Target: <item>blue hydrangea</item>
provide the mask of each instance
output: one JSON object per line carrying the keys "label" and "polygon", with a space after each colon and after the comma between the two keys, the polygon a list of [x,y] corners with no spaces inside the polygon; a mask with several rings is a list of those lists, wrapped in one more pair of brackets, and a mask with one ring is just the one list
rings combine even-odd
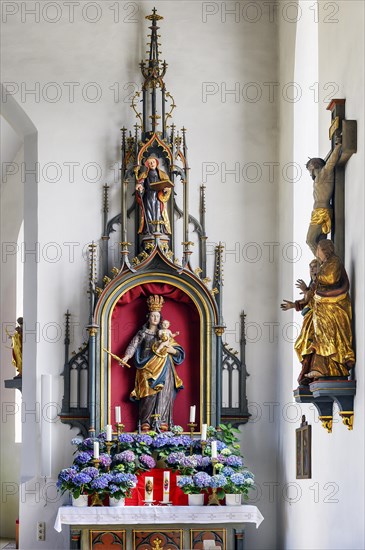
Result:
{"label": "blue hydrangea", "polygon": [[81,445],[83,443],[83,439],[79,437],[76,437],[72,439],[71,442],[72,445]]}
{"label": "blue hydrangea", "polygon": [[126,463],[130,462],[134,462],[136,457],[133,451],[129,450],[126,450],[122,452],[115,455],[114,458],[115,461],[118,462]]}
{"label": "blue hydrangea", "polygon": [[176,447],[181,447],[181,446],[186,448],[190,447],[192,442],[190,437],[185,435],[175,435],[171,437],[170,437],[167,443],[169,446]]}
{"label": "blue hydrangea", "polygon": [[112,460],[110,456],[106,453],[102,453],[104,454],[101,454],[99,459],[100,461],[100,465],[104,468],[108,468],[111,464]]}
{"label": "blue hydrangea", "polygon": [[169,438],[167,434],[158,434],[152,441],[153,446],[156,448],[158,448],[166,446],[168,443]]}
{"label": "blue hydrangea", "polygon": [[223,442],[219,440],[216,440],[217,444],[217,450],[218,452],[227,447],[227,445]]}
{"label": "blue hydrangea", "polygon": [[213,488],[219,488],[224,487],[227,483],[227,478],[222,474],[215,474],[217,475],[213,475],[211,478],[210,486]]}
{"label": "blue hydrangea", "polygon": [[197,466],[197,459],[196,459],[193,454],[192,456],[184,456],[179,462],[179,466],[183,468],[196,468]]}
{"label": "blue hydrangea", "polygon": [[231,455],[227,457],[224,457],[224,461],[225,465],[233,467],[242,467],[243,465],[243,459],[239,456],[235,455]]}
{"label": "blue hydrangea", "polygon": [[232,467],[228,466],[225,466],[222,470],[222,472],[221,473],[227,477],[228,477],[235,473],[235,471]]}
{"label": "blue hydrangea", "polygon": [[174,464],[178,464],[181,460],[181,459],[185,457],[185,454],[182,452],[172,452],[167,458],[167,462],[172,465]]}
{"label": "blue hydrangea", "polygon": [[101,490],[107,488],[110,481],[112,481],[113,477],[111,474],[106,473],[100,475],[91,482],[91,488],[95,490]]}
{"label": "blue hydrangea", "polygon": [[134,439],[132,435],[125,433],[123,433],[119,435],[119,439],[120,443],[131,445],[134,441]]}
{"label": "blue hydrangea", "polygon": [[93,467],[87,467],[82,469],[82,473],[84,473],[88,475],[93,479],[98,476],[99,472],[99,471],[97,468]]}
{"label": "blue hydrangea", "polygon": [[211,477],[205,472],[199,472],[193,476],[193,479],[194,485],[200,488],[205,488],[210,487],[210,483]]}
{"label": "blue hydrangea", "polygon": [[237,486],[241,486],[245,484],[246,480],[245,476],[241,473],[235,473],[231,475],[230,479],[231,483]]}
{"label": "blue hydrangea", "polygon": [[115,484],[124,485],[131,488],[135,486],[137,482],[137,477],[133,474],[115,473],[110,475],[112,475],[112,482]]}
{"label": "blue hydrangea", "polygon": [[84,449],[85,450],[93,450],[94,443],[95,439],[93,438],[85,438],[80,444],[80,448]]}
{"label": "blue hydrangea", "polygon": [[177,482],[177,485],[181,488],[191,485],[192,485],[192,480],[191,476],[180,476],[180,477]]}
{"label": "blue hydrangea", "polygon": [[150,435],[146,434],[137,434],[135,437],[135,441],[138,443],[143,443],[148,446],[151,446],[153,442],[153,438]]}
{"label": "blue hydrangea", "polygon": [[88,451],[80,451],[77,455],[74,460],[75,463],[81,465],[87,464],[92,458],[92,454]]}
{"label": "blue hydrangea", "polygon": [[91,482],[92,480],[92,478],[88,475],[82,472],[78,472],[73,478],[72,481],[76,486],[80,486]]}
{"label": "blue hydrangea", "polygon": [[139,461],[143,467],[150,469],[154,468],[156,465],[156,463],[154,459],[149,455],[143,454],[139,457]]}
{"label": "blue hydrangea", "polygon": [[59,474],[58,478],[63,481],[67,481],[66,482],[70,480],[78,473],[78,469],[74,467],[70,467],[70,468],[63,469]]}

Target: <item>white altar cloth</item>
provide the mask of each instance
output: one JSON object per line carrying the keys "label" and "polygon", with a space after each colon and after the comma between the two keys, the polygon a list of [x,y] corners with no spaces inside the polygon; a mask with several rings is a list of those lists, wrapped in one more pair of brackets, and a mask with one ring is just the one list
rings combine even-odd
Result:
{"label": "white altar cloth", "polygon": [[86,507],[82,508],[69,506],[63,506],[59,508],[54,527],[56,531],[61,532],[62,524],[75,525],[117,525],[176,524],[206,524],[255,523],[257,529],[264,518],[256,506],[247,505],[239,506],[135,506],[113,507]]}

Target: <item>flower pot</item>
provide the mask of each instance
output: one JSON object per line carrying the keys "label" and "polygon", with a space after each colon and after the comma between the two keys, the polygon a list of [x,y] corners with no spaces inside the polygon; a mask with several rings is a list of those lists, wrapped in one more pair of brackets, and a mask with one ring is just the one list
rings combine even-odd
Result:
{"label": "flower pot", "polygon": [[204,504],[204,494],[189,494],[188,497],[188,505],[191,506],[203,506]]}
{"label": "flower pot", "polygon": [[122,498],[117,498],[110,496],[109,497],[109,506],[112,507],[118,507],[125,506],[125,498],[121,497]]}
{"label": "flower pot", "polygon": [[72,506],[81,507],[87,507],[88,505],[88,495],[81,495],[77,498],[76,499],[73,495],[72,498]]}
{"label": "flower pot", "polygon": [[241,505],[241,494],[226,494],[225,497],[225,502],[227,506],[237,506]]}

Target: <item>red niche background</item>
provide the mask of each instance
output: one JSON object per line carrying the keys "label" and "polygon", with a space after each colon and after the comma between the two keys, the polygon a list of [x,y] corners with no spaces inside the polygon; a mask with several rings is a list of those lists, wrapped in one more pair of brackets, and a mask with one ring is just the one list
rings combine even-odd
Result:
{"label": "red niche background", "polygon": [[[176,367],[178,373],[185,387],[177,393],[173,411],[174,423],[181,426],[188,432],[189,412],[190,405],[196,405],[196,421],[198,425],[197,430],[200,430],[200,320],[198,311],[190,297],[181,290],[169,284],[155,283],[150,283],[137,286],[125,293],[117,303],[113,311],[111,321],[111,342],[108,347],[113,353],[122,358],[130,341],[146,322],[148,314],[147,299],[150,295],[157,294],[163,296],[165,301],[161,312],[162,318],[170,320],[170,330],[174,333],[179,330],[180,334],[175,339],[183,348],[185,352],[185,360],[181,365]],[[134,359],[130,358],[129,363],[133,368],[121,367],[116,360],[111,359],[111,424],[115,424],[115,405],[121,406],[122,422],[125,426],[125,431],[136,431],[138,421],[138,402],[130,402],[130,393],[134,388],[135,372]]]}

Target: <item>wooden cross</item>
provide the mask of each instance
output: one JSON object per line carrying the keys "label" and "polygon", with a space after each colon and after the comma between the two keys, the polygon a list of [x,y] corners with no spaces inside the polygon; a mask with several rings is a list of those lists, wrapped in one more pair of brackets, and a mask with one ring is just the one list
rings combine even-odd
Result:
{"label": "wooden cross", "polygon": [[332,146],[330,151],[325,160],[327,161],[335,146],[335,140],[337,135],[341,135],[342,139],[342,152],[338,162],[335,168],[335,181],[334,190],[332,198],[333,218],[331,237],[334,242],[337,255],[344,260],[345,248],[345,226],[344,221],[345,191],[345,168],[348,161],[353,154],[357,152],[357,120],[345,120],[345,99],[333,99],[326,109],[331,111],[331,125],[329,129],[329,137]]}

